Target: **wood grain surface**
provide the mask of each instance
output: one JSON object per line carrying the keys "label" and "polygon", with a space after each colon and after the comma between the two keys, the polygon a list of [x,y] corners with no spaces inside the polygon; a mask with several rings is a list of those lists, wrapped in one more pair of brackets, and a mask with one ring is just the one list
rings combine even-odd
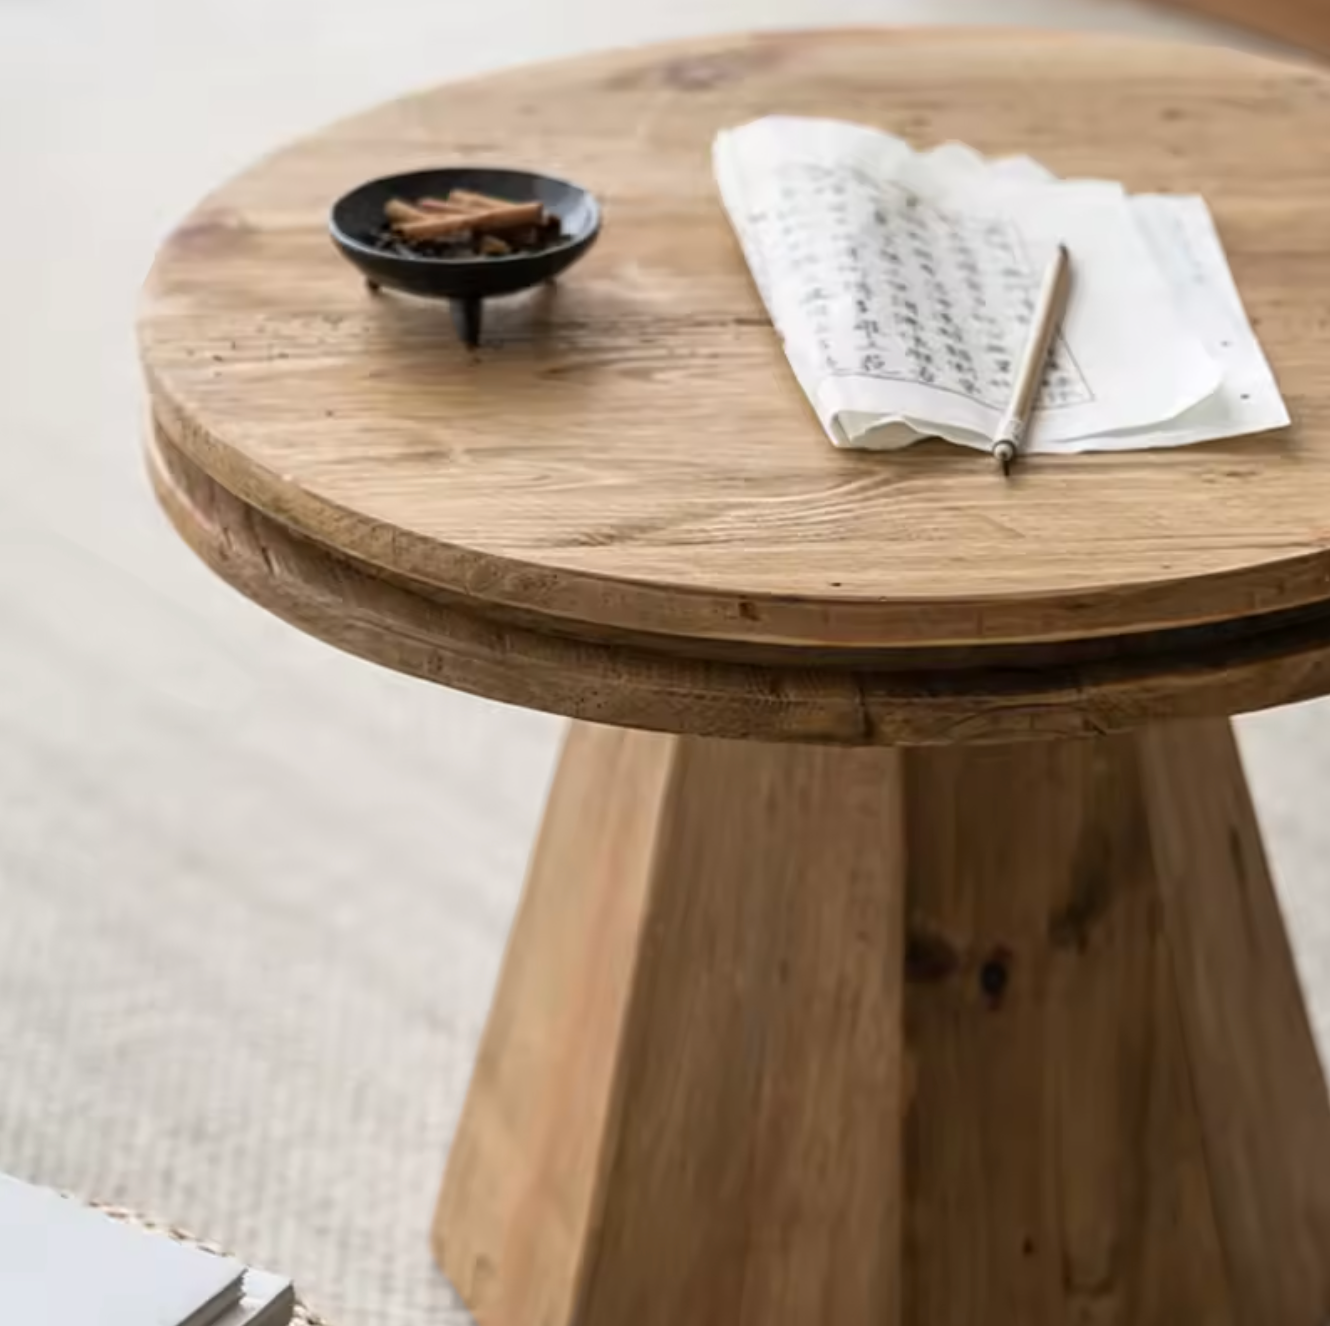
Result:
{"label": "wood grain surface", "polygon": [[[913,1093],[904,1126],[907,1326],[1171,1326],[1176,1323],[1235,1326],[1302,1317],[1238,1316],[1234,1309],[1207,1170],[1206,1142],[1193,1093],[1153,866],[1154,809],[1143,797],[1136,738],[908,753],[906,784],[908,984],[905,1024]],[[1319,1102],[1324,1127],[1329,1121],[1322,1087]]]}
{"label": "wood grain surface", "polygon": [[[1074,661],[1069,644],[1002,649],[994,661],[987,651],[888,651],[839,668],[822,653],[754,664],[570,638],[478,611],[476,603],[437,597],[305,539],[236,498],[185,457],[159,430],[149,446],[150,473],[160,500],[181,535],[209,566],[244,594],[314,636],[385,666],[461,690],[591,721],[705,736],[868,745],[963,743],[1097,735],[1128,729],[1154,719],[1235,713],[1304,699],[1330,690],[1330,621],[1322,614],[1235,638],[1214,635],[1216,628],[1193,628],[1150,639],[1154,649],[1136,656],[1115,641],[1108,652]],[[949,653],[965,653],[968,665],[948,664]]]}
{"label": "wood grain surface", "polygon": [[1242,1323],[1330,1320],[1330,1130],[1325,1107],[1324,1079],[1232,731],[1226,723],[1153,726],[1140,735],[1145,793],[1155,812],[1157,876],[1197,1103],[1207,1138],[1211,1180]]}
{"label": "wood grain surface", "polygon": [[482,1325],[801,1326],[823,1320],[845,1326],[1319,1326],[1330,1314],[1330,1111],[1228,725],[1203,721],[1099,740],[936,750],[835,751],[573,728],[439,1205],[435,1249]]}
{"label": "wood grain surface", "polygon": [[612,1131],[617,1059],[642,925],[660,811],[675,750],[670,738],[578,723],[570,731],[531,867],[448,1167],[434,1226],[434,1253],[479,1318],[537,1325],[571,1321],[583,1286],[585,1249],[598,1218],[604,1135]]}
{"label": "wood grain surface", "polygon": [[[1237,618],[1330,597],[1330,320],[1323,314],[1330,267],[1324,220],[1330,212],[1330,80],[1318,72],[1221,51],[1093,37],[951,31],[802,33],[720,39],[526,69],[422,94],[338,125],[266,160],[207,199],[165,244],[148,284],[141,319],[142,352],[157,419],[175,444],[242,500],[337,550],[472,601],[543,615],[565,635],[627,631],[698,640],[827,648],[1070,639]],[[1063,174],[1117,177],[1133,190],[1201,191],[1212,204],[1241,291],[1297,422],[1285,433],[1168,451],[1033,460],[1007,485],[975,454],[933,443],[894,456],[839,453],[826,442],[786,366],[717,199],[707,152],[717,129],[769,111],[854,117],[926,145],[959,138],[988,153],[1029,152]],[[370,296],[327,241],[326,208],[345,188],[390,171],[468,161],[535,167],[578,180],[604,201],[606,228],[597,249],[559,285],[493,307],[491,344],[472,356],[457,343],[444,307]]]}
{"label": "wood grain surface", "polygon": [[899,906],[903,846],[895,760],[890,752],[802,747],[773,751],[759,743],[677,740],[652,869],[651,889],[620,1058],[617,1129],[608,1143],[601,1215],[591,1244],[579,1325],[793,1326],[816,1322],[895,1326],[901,1289],[891,1258],[907,1211],[901,1200],[903,918]]}

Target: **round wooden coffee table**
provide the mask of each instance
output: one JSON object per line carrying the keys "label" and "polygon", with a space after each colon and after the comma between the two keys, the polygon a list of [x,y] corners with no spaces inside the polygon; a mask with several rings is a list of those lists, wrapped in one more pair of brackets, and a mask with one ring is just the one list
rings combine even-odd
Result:
{"label": "round wooden coffee table", "polygon": [[[158,493],[185,540],[240,591],[331,643],[431,681],[575,717],[437,1209],[438,1259],[486,1326],[1073,1326],[1321,1326],[1330,1315],[1330,1111],[1227,716],[1330,691],[1330,79],[1219,51],[1073,37],[861,31],[735,38],[527,69],[403,100],[293,146],[218,191],[167,242],[149,282],[140,331],[155,424],[150,456]],[[1245,299],[1298,423],[1289,433],[1169,451],[1032,460],[1005,484],[973,453],[929,444],[895,456],[842,453],[828,447],[786,367],[715,195],[707,152],[716,129],[773,110],[869,120],[923,143],[958,138],[990,153],[1028,151],[1062,174],[1118,177],[1134,190],[1202,191],[1212,203]],[[328,201],[371,175],[469,159],[549,170],[592,187],[607,211],[602,243],[562,284],[493,308],[479,354],[459,346],[444,308],[367,294],[323,233]]]}

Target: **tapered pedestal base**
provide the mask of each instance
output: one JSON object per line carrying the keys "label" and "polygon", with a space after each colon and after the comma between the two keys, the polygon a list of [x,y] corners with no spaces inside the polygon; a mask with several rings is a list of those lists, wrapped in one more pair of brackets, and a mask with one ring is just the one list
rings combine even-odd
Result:
{"label": "tapered pedestal base", "polygon": [[575,725],[568,741],[443,1188],[434,1230],[437,1258],[484,1326],[1325,1326],[1330,1316],[1330,1110],[1230,730],[1224,721],[1162,727],[1100,741],[881,751],[731,743]]}

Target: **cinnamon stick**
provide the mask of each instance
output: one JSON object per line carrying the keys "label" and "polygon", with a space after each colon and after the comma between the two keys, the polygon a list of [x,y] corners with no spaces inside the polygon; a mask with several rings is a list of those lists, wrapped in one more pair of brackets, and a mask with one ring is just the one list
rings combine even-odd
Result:
{"label": "cinnamon stick", "polygon": [[389,220],[395,223],[408,223],[429,220],[429,214],[420,208],[398,198],[393,198],[385,204],[384,211]]}
{"label": "cinnamon stick", "polygon": [[453,188],[449,194],[449,201],[458,205],[475,210],[491,210],[515,205],[509,200],[499,198],[470,190]]}
{"label": "cinnamon stick", "polygon": [[459,215],[466,213],[472,209],[445,199],[430,197],[425,197],[416,200],[415,207],[424,213],[433,214]]}
{"label": "cinnamon stick", "polygon": [[539,224],[543,218],[543,204],[537,203],[500,206],[487,211],[478,211],[455,215],[433,214],[424,219],[394,223],[394,228],[405,238],[420,240],[435,240],[470,230],[480,233],[505,230]]}
{"label": "cinnamon stick", "polygon": [[510,229],[530,225],[538,225],[544,222],[545,214],[543,205],[539,201],[525,204],[508,204],[490,211],[473,214],[473,228],[484,231]]}

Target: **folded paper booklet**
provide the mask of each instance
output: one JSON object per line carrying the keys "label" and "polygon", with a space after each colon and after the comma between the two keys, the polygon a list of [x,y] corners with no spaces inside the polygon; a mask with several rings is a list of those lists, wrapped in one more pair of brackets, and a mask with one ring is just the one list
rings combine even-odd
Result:
{"label": "folded paper booklet", "polygon": [[1173,446],[1282,427],[1289,416],[1245,313],[1205,201],[1197,196],[1129,195],[1117,182],[1060,180],[1029,157],[989,160],[958,143],[919,153],[897,137],[865,127],[831,120],[770,117],[718,135],[713,156],[721,197],[794,371],[834,444],[890,450],[929,436],[987,449],[1010,397],[1043,271],[1059,241],[1071,252],[1070,293],[1023,448],[1033,453]]}

